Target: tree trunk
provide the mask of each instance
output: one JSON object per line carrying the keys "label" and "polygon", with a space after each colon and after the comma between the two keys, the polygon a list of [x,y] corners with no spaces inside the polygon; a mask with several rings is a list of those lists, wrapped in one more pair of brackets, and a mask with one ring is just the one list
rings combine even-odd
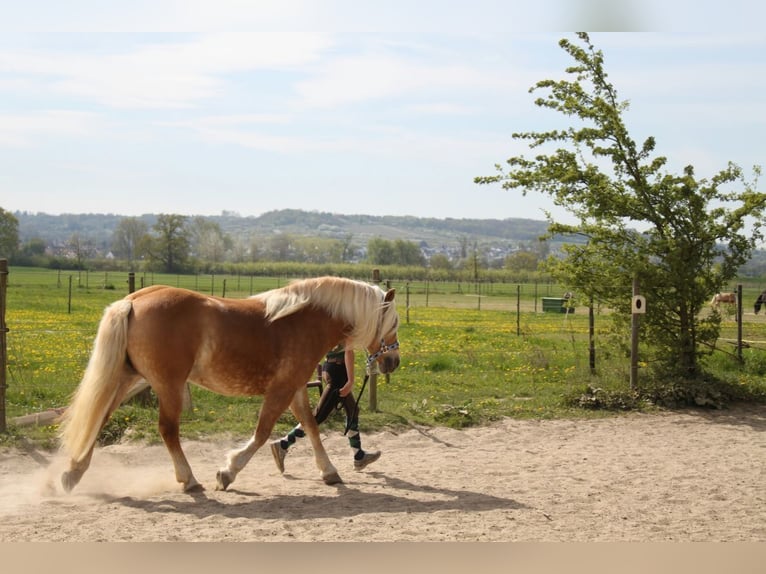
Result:
{"label": "tree trunk", "polygon": [[697,373],[697,362],[696,339],[695,326],[688,306],[682,304],[679,316],[680,321],[679,328],[678,353],[678,367],[681,375],[694,377]]}

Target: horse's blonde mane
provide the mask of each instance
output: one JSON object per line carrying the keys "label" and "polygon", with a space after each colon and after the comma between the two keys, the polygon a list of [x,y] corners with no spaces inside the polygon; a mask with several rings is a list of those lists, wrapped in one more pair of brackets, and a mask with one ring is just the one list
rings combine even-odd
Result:
{"label": "horse's blonde mane", "polygon": [[[324,310],[332,317],[348,323],[351,329],[347,343],[351,348],[360,348],[370,344],[374,339],[390,332],[396,328],[398,320],[394,302],[384,303],[385,292],[380,287],[359,281],[336,277],[320,277],[295,281],[284,287],[264,292],[252,297],[263,302],[266,308],[266,317],[272,322],[296,312],[310,305]],[[390,311],[383,314],[383,310],[388,307]]]}

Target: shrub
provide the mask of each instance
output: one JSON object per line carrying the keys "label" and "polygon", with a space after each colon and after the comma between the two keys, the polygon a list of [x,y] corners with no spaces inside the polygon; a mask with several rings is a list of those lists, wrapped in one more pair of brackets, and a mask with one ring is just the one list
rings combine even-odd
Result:
{"label": "shrub", "polygon": [[98,438],[98,444],[104,446],[119,443],[128,430],[135,422],[135,415],[133,407],[125,407],[115,412],[101,431]]}
{"label": "shrub", "polygon": [[624,411],[641,409],[645,405],[639,393],[630,389],[622,389],[618,390],[595,387],[591,385],[587,385],[584,389],[580,389],[570,394],[565,397],[565,403],[571,406],[587,409],[598,410]]}
{"label": "shrub", "polygon": [[691,379],[671,378],[660,381],[650,381],[642,385],[640,391],[644,398],[659,406],[667,408],[696,407],[703,407],[719,409],[724,408],[730,404],[744,401],[753,402],[761,402],[766,398],[766,394],[761,387],[743,382],[735,382],[722,379],[710,374],[704,374],[697,378]]}
{"label": "shrub", "polygon": [[457,429],[468,427],[475,423],[469,409],[470,401],[465,404],[458,406],[443,404],[441,410],[434,413],[434,419],[438,424]]}

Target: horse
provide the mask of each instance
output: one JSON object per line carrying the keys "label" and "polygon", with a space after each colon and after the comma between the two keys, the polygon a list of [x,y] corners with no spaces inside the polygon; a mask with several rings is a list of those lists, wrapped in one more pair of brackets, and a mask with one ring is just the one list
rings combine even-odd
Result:
{"label": "horse", "polygon": [[349,348],[366,349],[368,370],[376,362],[380,373],[391,373],[399,366],[398,317],[394,301],[395,289],[386,291],[375,285],[337,277],[320,277],[296,281],[245,299],[225,299],[171,286],[149,286],[109,305],[102,315],[86,370],[62,417],[59,433],[62,453],[69,457],[69,468],[60,475],[65,492],[71,492],[88,468],[99,433],[134,384],[144,379],[153,389],[159,401],[159,431],[173,463],[176,479],[186,492],[205,490],[195,477],[180,445],[179,430],[183,396],[187,381],[225,396],[264,396],[253,435],[243,447],[228,454],[226,464],[216,474],[216,490],[225,490],[269,437],[279,416],[289,407],[309,435],[317,466],[326,485],[343,482],[323,447],[310,406],[306,383],[327,351],[344,340]]}
{"label": "horse", "polygon": [[761,305],[766,305],[766,291],[762,291],[761,293],[755,301],[755,303],[753,306],[753,312],[757,315],[761,309]]}
{"label": "horse", "polygon": [[727,292],[725,293],[718,293],[714,295],[712,299],[710,304],[714,309],[718,309],[721,304],[736,304],[737,301],[735,292]]}

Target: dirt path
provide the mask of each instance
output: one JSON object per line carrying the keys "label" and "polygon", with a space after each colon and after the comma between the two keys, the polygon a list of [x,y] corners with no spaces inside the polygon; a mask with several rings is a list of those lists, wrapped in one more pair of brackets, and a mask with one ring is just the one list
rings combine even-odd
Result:
{"label": "dirt path", "polygon": [[175,482],[169,457],[163,446],[115,445],[97,450],[91,468],[71,495],[47,491],[52,455],[40,451],[0,450],[0,541],[324,541],[333,540],[374,541],[766,541],[766,406],[724,411],[629,415],[603,420],[516,421],[508,419],[491,426],[460,431],[448,429],[412,429],[402,433],[382,432],[364,437],[366,447],[384,451],[380,460],[362,472],[353,472],[349,447],[339,432],[323,434],[328,452],[345,481],[342,486],[325,486],[320,479],[307,442],[291,449],[285,475],[279,475],[267,449],[260,450],[226,493],[213,491],[215,473],[235,441],[183,443],[196,476],[208,489],[199,495],[182,494]]}

